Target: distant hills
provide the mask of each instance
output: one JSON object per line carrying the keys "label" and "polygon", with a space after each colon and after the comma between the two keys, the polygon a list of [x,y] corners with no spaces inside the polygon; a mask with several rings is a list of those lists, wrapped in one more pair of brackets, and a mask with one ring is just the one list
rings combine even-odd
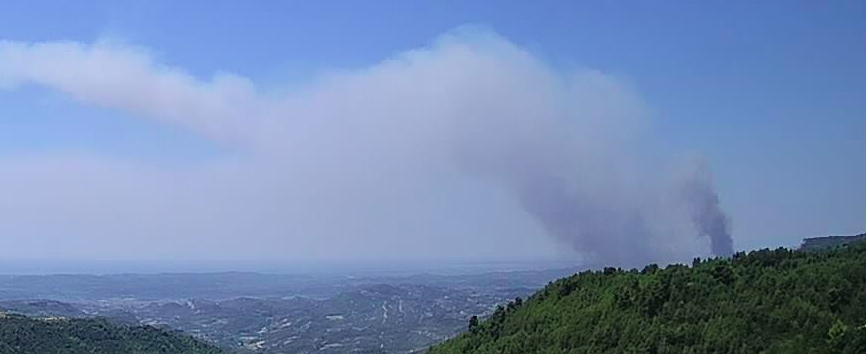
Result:
{"label": "distant hills", "polygon": [[43,299],[71,302],[111,300],[152,301],[197,299],[224,300],[245,297],[263,298],[297,296],[320,299],[330,298],[344,292],[375,284],[409,284],[451,288],[480,290],[506,288],[526,288],[539,289],[551,280],[572,274],[581,268],[569,267],[558,269],[532,270],[520,270],[458,275],[415,274],[410,276],[347,276],[343,274],[268,274],[241,272],[199,273],[120,274],[98,275],[74,274],[40,275],[0,275],[0,300]]}
{"label": "distant hills", "polygon": [[25,315],[35,317],[85,317],[86,313],[80,309],[70,304],[52,300],[0,300],[0,311],[4,312]]}
{"label": "distant hills", "polygon": [[804,250],[812,250],[821,245],[827,252],[809,252],[780,249],[737,253],[730,259],[695,260],[691,266],[673,265],[663,268],[650,265],[641,270],[605,269],[601,271],[586,271],[552,283],[525,301],[517,300],[497,309],[489,319],[483,321],[471,320],[465,333],[431,349],[428,354],[485,353],[507,354],[550,353],[801,353],[866,353],[866,241],[854,239],[821,239],[806,241]]}
{"label": "distant hills", "polygon": [[804,251],[816,251],[827,250],[846,246],[851,243],[862,240],[866,240],[866,233],[853,236],[829,236],[821,237],[805,238],[802,243],[800,249]]}
{"label": "distant hills", "polygon": [[179,330],[227,349],[243,353],[339,354],[344,353],[406,353],[427,347],[459,333],[472,315],[489,315],[497,305],[517,296],[527,296],[539,288],[494,288],[479,292],[469,288],[441,287],[405,284],[372,284],[355,288],[326,299],[313,299],[301,297],[279,298],[257,298],[245,297],[222,300],[199,299],[154,301],[113,300],[69,303],[52,300],[0,300],[0,311],[38,317],[103,317],[112,323],[133,324],[145,324]]}
{"label": "distant hills", "polygon": [[66,354],[226,354],[221,349],[176,332],[172,332],[147,326],[124,326],[112,324],[105,320],[95,319],[44,318],[38,319],[0,313],[0,354],[47,354],[51,353]]}
{"label": "distant hills", "polygon": [[471,315],[487,316],[500,304],[519,296],[527,296],[553,280],[575,273],[577,268],[548,269],[528,267],[487,273],[451,274],[412,274],[408,276],[349,276],[339,274],[267,274],[234,272],[89,275],[0,275],[0,311],[36,317],[102,317],[115,324],[137,325],[142,324],[178,330],[231,351],[282,354],[403,353],[426,348],[462,331]]}
{"label": "distant hills", "polygon": [[[82,275],[38,276],[7,276],[0,280],[0,354],[38,353],[141,354],[260,353],[413,353],[450,338],[430,349],[429,354],[630,353],[866,353],[866,235],[806,238],[799,250],[777,249],[735,253],[731,258],[695,259],[691,265],[647,266],[640,270],[611,268],[574,274],[574,270],[524,271],[455,276],[421,275],[397,278],[313,277],[235,273],[92,276]],[[21,300],[3,296],[44,295],[51,300]],[[188,295],[205,295],[214,290],[213,298],[179,298]],[[539,291],[545,279],[557,279]],[[258,297],[236,296],[250,291]]]}

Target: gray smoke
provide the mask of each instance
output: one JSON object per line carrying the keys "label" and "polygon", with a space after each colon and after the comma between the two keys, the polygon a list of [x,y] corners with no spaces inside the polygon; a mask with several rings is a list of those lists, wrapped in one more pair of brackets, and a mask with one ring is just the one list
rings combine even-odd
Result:
{"label": "gray smoke", "polygon": [[692,220],[695,225],[700,236],[709,238],[711,251],[713,255],[725,257],[733,255],[733,242],[730,234],[728,216],[721,210],[719,196],[711,182],[709,172],[703,168],[680,185],[680,192],[692,211]]}
{"label": "gray smoke", "polygon": [[[578,176],[553,177],[549,174],[538,174],[534,172],[524,177],[524,184],[512,186],[515,195],[527,212],[540,222],[548,233],[562,243],[571,246],[575,251],[589,254],[592,261],[604,264],[628,266],[638,266],[648,263],[664,263],[674,261],[682,261],[685,256],[666,252],[664,243],[682,242],[673,235],[662,232],[678,232],[674,230],[653,230],[653,223],[663,222],[673,224],[682,223],[683,219],[677,219],[676,213],[682,212],[689,216],[685,224],[698,239],[709,239],[711,254],[718,256],[730,256],[734,251],[729,229],[728,218],[720,207],[717,193],[706,175],[690,175],[686,180],[668,187],[676,198],[666,201],[665,205],[636,203],[621,204],[620,201],[608,199],[607,195],[595,193],[572,185]],[[654,198],[653,193],[642,193],[645,198]],[[669,209],[654,209],[660,207]]]}
{"label": "gray smoke", "polygon": [[[693,160],[681,162],[672,181],[657,181],[647,175],[634,180],[625,175],[629,166],[617,166],[629,160],[599,151],[596,156],[583,156],[588,160],[574,160],[574,155],[567,150],[546,151],[547,143],[544,148],[538,148],[530,153],[512,153],[502,167],[484,170],[485,164],[496,158],[474,159],[470,171],[495,176],[531,216],[558,242],[585,256],[588,261],[599,264],[634,267],[649,263],[683,262],[696,255],[707,254],[687,245],[708,243],[709,253],[718,256],[728,256],[734,253],[728,218],[720,206],[720,201],[712,181],[712,176],[704,162]],[[517,149],[526,149],[524,145],[510,147]],[[568,146],[568,140],[558,145]],[[650,170],[638,170],[643,174]]]}
{"label": "gray smoke", "polygon": [[[1,210],[9,219],[0,224],[0,233],[32,235],[5,249],[11,254],[37,249],[50,256],[93,257],[92,251],[134,257],[138,251],[165,254],[159,240],[175,245],[165,257],[305,257],[328,258],[386,257],[399,254],[420,258],[449,256],[474,257],[480,253],[518,255],[534,244],[554,244],[595,263],[622,265],[690,260],[694,256],[731,254],[732,246],[727,217],[722,212],[709,169],[699,162],[676,163],[648,152],[657,150],[646,123],[647,109],[624,79],[581,67],[565,71],[553,69],[535,55],[488,31],[462,30],[444,35],[428,47],[409,51],[364,69],[333,72],[300,86],[263,93],[251,79],[223,72],[206,81],[154,61],[146,49],[115,43],[46,42],[42,43],[0,42],[0,88],[14,89],[29,83],[51,88],[80,102],[153,119],[187,129],[239,152],[224,160],[178,169],[95,156],[45,156],[0,160]],[[454,208],[441,208],[433,190],[446,194]],[[69,246],[86,237],[94,247],[86,249]],[[67,178],[39,180],[33,177],[61,175]],[[539,228],[551,237],[533,239]],[[70,234],[79,238],[66,240],[53,236]],[[116,213],[109,221],[104,217],[106,209]],[[198,242],[202,234],[217,242]],[[502,209],[510,201],[520,208]]]}

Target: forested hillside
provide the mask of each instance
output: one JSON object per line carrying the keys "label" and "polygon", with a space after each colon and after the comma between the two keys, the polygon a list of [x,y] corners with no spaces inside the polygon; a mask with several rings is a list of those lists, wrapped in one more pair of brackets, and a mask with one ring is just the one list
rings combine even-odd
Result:
{"label": "forested hillside", "polygon": [[731,259],[695,260],[691,266],[673,265],[662,269],[651,264],[642,270],[624,270],[609,268],[599,271],[589,271],[556,281],[524,301],[515,300],[483,322],[472,320],[466,333],[431,349],[430,354],[477,353],[571,353],[866,353],[866,242],[857,242],[842,248],[824,252],[807,252],[782,249],[737,253]]}
{"label": "forested hillside", "polygon": [[118,326],[101,319],[35,319],[17,315],[0,314],[0,354],[80,354],[223,354],[222,350],[181,334],[146,326]]}

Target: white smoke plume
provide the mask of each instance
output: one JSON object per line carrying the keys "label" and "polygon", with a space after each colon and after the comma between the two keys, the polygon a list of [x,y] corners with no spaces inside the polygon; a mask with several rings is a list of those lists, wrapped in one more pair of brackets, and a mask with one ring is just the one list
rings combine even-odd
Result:
{"label": "white smoke plume", "polygon": [[[594,262],[621,265],[688,260],[695,255],[728,255],[733,251],[727,217],[721,209],[710,172],[704,163],[675,163],[645,152],[653,147],[643,103],[622,79],[589,69],[555,70],[531,53],[488,31],[465,29],[443,35],[428,47],[403,53],[368,68],[328,72],[307,86],[287,88],[279,93],[261,91],[251,79],[222,72],[205,81],[155,61],[146,49],[115,43],[46,42],[42,43],[0,42],[0,89],[34,85],[63,92],[81,103],[118,110],[182,127],[242,152],[223,161],[176,169],[92,156],[68,155],[0,158],[0,186],[7,198],[0,202],[1,233],[25,235],[48,245],[60,231],[103,246],[99,250],[117,252],[128,244],[164,257],[184,257],[209,251],[217,259],[248,248],[247,241],[265,245],[242,256],[267,253],[270,245],[304,250],[286,251],[286,256],[353,257],[353,251],[376,255],[402,253],[434,258],[464,247],[467,256],[488,249],[505,249],[511,238],[477,234],[520,229],[514,215],[493,205],[507,199],[556,242]],[[173,241],[179,253],[163,252],[149,245],[162,238]],[[502,229],[475,225],[482,222],[503,224]],[[55,252],[62,255],[70,241],[62,241]],[[95,256],[82,250],[70,256]],[[485,217],[463,217],[464,212]],[[34,246],[22,241],[21,249]],[[473,236],[486,241],[474,244]]]}

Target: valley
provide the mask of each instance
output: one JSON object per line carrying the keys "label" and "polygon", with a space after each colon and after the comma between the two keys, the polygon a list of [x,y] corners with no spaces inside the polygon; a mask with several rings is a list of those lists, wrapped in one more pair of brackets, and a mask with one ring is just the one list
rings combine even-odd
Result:
{"label": "valley", "polygon": [[180,331],[221,347],[242,353],[409,353],[421,351],[466,329],[469,318],[490,316],[497,306],[520,297],[526,297],[556,278],[573,273],[577,268],[550,270],[519,270],[460,275],[414,274],[410,276],[348,276],[328,275],[306,276],[247,273],[110,275],[106,276],[66,275],[5,277],[0,284],[0,290],[6,296],[0,302],[0,311],[38,317],[103,318],[120,325],[146,325]]}

